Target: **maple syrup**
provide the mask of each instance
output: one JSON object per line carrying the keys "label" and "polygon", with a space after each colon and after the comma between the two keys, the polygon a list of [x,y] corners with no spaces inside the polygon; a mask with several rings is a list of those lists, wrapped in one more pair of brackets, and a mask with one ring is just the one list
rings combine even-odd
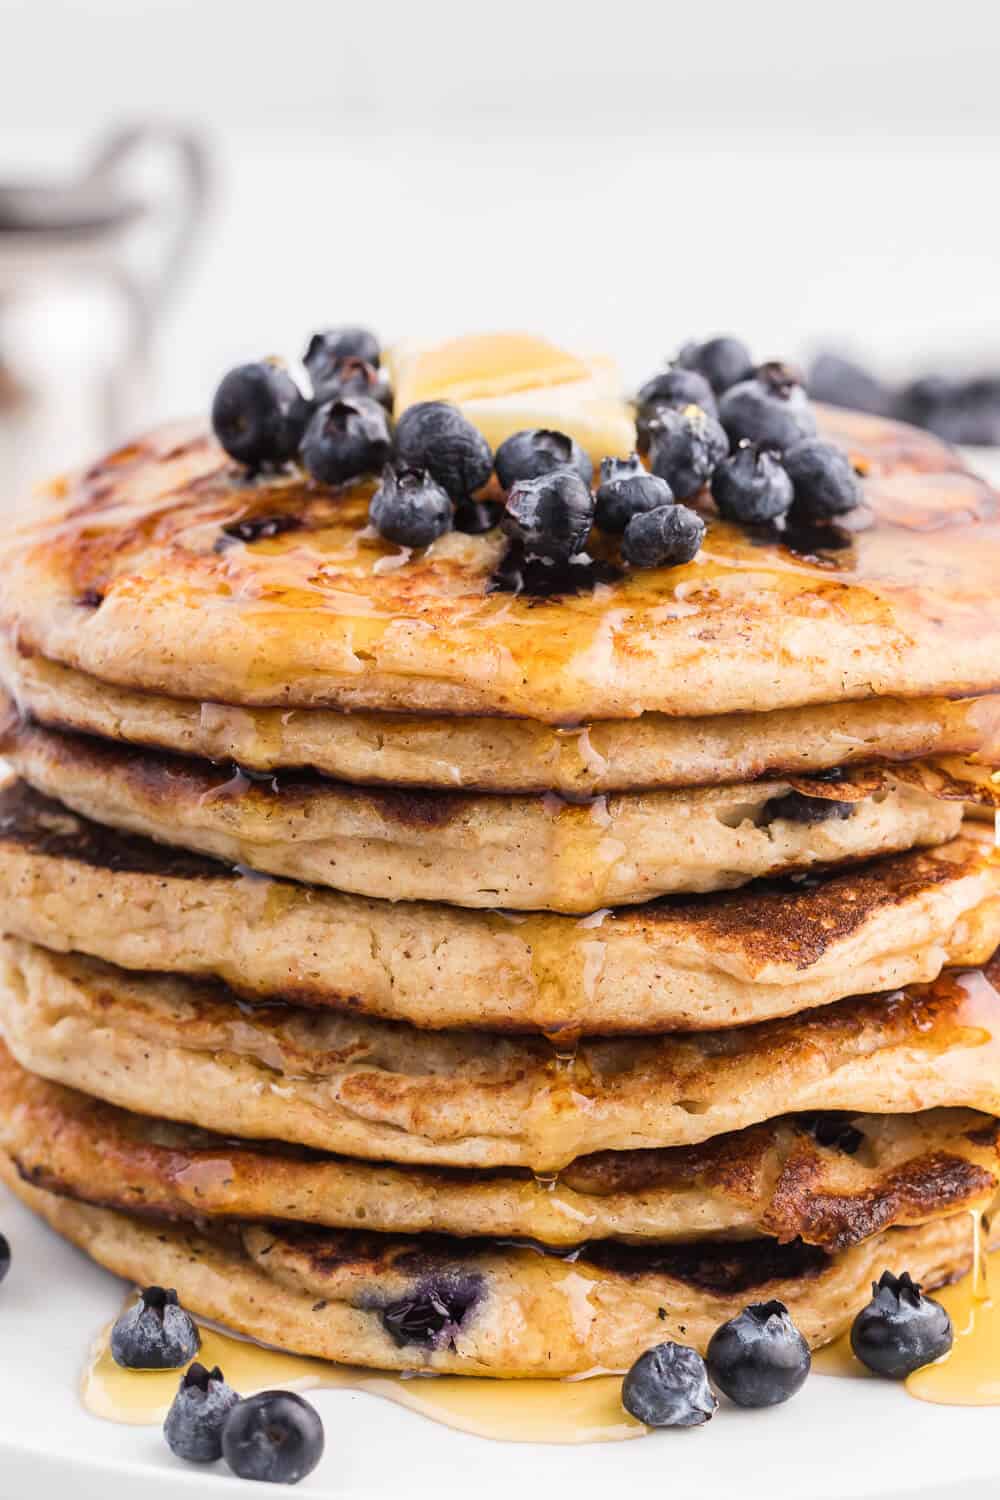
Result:
{"label": "maple syrup", "polygon": [[[451,1428],[500,1441],[565,1444],[616,1441],[644,1436],[649,1430],[621,1407],[621,1376],[598,1370],[588,1377],[569,1380],[496,1380],[458,1376],[394,1375],[281,1353],[202,1325],[199,1360],[208,1367],[218,1364],[229,1383],[244,1396],[266,1389],[342,1389],[362,1392],[385,1399]],[[109,1350],[110,1324],[96,1338],[81,1380],[81,1398],[86,1409],[101,1419],[132,1425],[160,1425],[178,1389],[180,1371],[131,1371],[116,1365]]]}

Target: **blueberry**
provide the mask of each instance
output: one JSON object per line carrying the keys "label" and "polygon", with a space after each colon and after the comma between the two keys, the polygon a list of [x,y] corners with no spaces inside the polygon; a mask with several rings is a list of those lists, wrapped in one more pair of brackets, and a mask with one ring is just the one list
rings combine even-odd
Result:
{"label": "blueberry", "polygon": [[733,385],[749,377],[753,372],[753,361],[746,345],[734,337],[723,336],[713,338],[703,343],[690,342],[684,345],[676,362],[684,368],[697,371],[706,378],[717,397]]}
{"label": "blueberry", "polygon": [[530,429],[514,433],[497,448],[495,456],[495,470],[502,489],[509,490],[517,481],[536,478],[559,467],[572,467],[586,484],[590,486],[593,476],[593,466],[589,457],[573,438],[560,432],[544,429]]}
{"label": "blueberry", "polygon": [[729,445],[725,432],[716,420],[697,407],[689,407],[681,412],[662,411],[652,435],[650,458],[652,471],[667,482],[676,498],[683,501],[696,494],[711,478],[716,466],[728,455]]}
{"label": "blueberry", "polygon": [[574,469],[560,468],[531,480],[518,481],[509,492],[503,526],[508,535],[521,542],[528,554],[555,559],[566,559],[584,550],[594,520],[595,502],[590,490]]}
{"label": "blueberry", "polygon": [[226,1383],[218,1366],[209,1371],[200,1362],[194,1362],[182,1377],[178,1390],[164,1423],[164,1438],[173,1453],[188,1462],[211,1463],[220,1458],[222,1453],[221,1438],[222,1425],[228,1413],[240,1400],[239,1395]]}
{"label": "blueberry", "polygon": [[2,1282],[10,1270],[11,1260],[11,1250],[9,1242],[6,1236],[0,1233],[0,1282]]}
{"label": "blueberry", "polygon": [[851,1346],[858,1359],[875,1374],[901,1380],[917,1369],[940,1358],[950,1350],[953,1342],[953,1327],[948,1313],[940,1303],[924,1294],[906,1271],[898,1277],[886,1270],[878,1282],[872,1284],[872,1300],[856,1316],[851,1329]]}
{"label": "blueberry", "polygon": [[392,391],[385,372],[361,359],[351,356],[345,356],[334,361],[325,372],[322,379],[314,378],[313,383],[314,404],[322,404],[336,398],[349,399],[360,395],[377,401],[391,413],[393,401]]}
{"label": "blueberry", "polygon": [[713,416],[717,416],[717,403],[714,391],[705,376],[694,369],[684,368],[675,364],[646,381],[637,393],[636,404],[640,409],[655,404],[663,405],[678,410],[696,404]]}
{"label": "blueberry", "polygon": [[621,551],[622,559],[634,567],[645,568],[672,566],[690,562],[697,554],[705,535],[705,523],[697,513],[686,506],[674,504],[635,515],[627,524],[622,541]]}
{"label": "blueberry", "polygon": [[673,493],[666,481],[646,471],[637,456],[627,459],[605,458],[601,466],[601,482],[596,494],[596,524],[608,533],[622,534],[632,516],[673,504]]}
{"label": "blueberry", "polygon": [[637,407],[635,416],[636,430],[636,445],[638,453],[644,456],[648,454],[657,434],[664,425],[665,415],[675,410],[666,403],[653,401]]}
{"label": "blueberry", "polygon": [[442,402],[422,402],[407,408],[396,425],[395,450],[399,461],[405,466],[428,470],[434,479],[457,501],[464,499],[483,486],[489,479],[493,464],[492,453],[484,437],[455,406]]}
{"label": "blueberry", "polygon": [[338,361],[348,358],[360,360],[374,367],[379,367],[381,352],[379,342],[370,331],[361,327],[343,326],[320,331],[312,335],[303,358],[303,362],[315,386],[323,384]]}
{"label": "blueberry", "polygon": [[369,515],[370,522],[385,539],[407,547],[424,547],[451,529],[453,516],[452,502],[445,490],[425,471],[386,465],[381,482],[371,501]]}
{"label": "blueberry", "polygon": [[794,1324],[784,1304],[776,1300],[749,1306],[715,1331],[706,1352],[706,1364],[713,1383],[733,1402],[742,1407],[759,1408],[777,1405],[787,1400],[801,1388],[811,1368],[811,1355],[805,1340]]}
{"label": "blueberry", "polygon": [[320,1461],[324,1448],[324,1430],[320,1416],[312,1405],[293,1392],[265,1391],[241,1401],[227,1414],[222,1427],[221,1443],[223,1457],[234,1474],[245,1479],[274,1483],[295,1484],[312,1472]]}
{"label": "blueberry", "polygon": [[482,502],[466,499],[455,506],[453,525],[456,531],[471,535],[480,535],[492,530],[501,523],[503,512],[502,507],[492,502]]}
{"label": "blueberry", "polygon": [[771,451],[752,444],[742,443],[735,453],[720,464],[712,475],[711,490],[719,512],[724,518],[744,524],[762,524],[784,515],[794,500],[792,483],[778,456]]}
{"label": "blueberry", "polygon": [[364,396],[331,400],[318,407],[310,421],[301,444],[301,460],[311,476],[322,484],[338,485],[381,468],[388,456],[390,444],[386,416],[381,406]]}
{"label": "blueberry", "polygon": [[734,445],[745,440],[781,450],[815,434],[816,422],[803,388],[794,372],[784,365],[771,363],[760,367],[752,378],[741,382],[727,390],[720,401],[719,418]]}
{"label": "blueberry", "polygon": [[672,1342],[666,1342],[645,1352],[637,1359],[624,1378],[621,1398],[624,1409],[640,1421],[651,1427],[681,1426],[687,1427],[700,1425],[710,1420],[719,1405],[709,1386],[705,1362],[694,1349]]}
{"label": "blueberry", "polygon": [[892,410],[894,399],[893,392],[857,363],[830,352],[822,352],[815,358],[808,373],[807,384],[808,393],[813,399],[836,406],[879,415],[888,415]]}
{"label": "blueberry", "polygon": [[851,817],[857,806],[854,802],[818,797],[810,797],[796,790],[792,790],[787,793],[767,800],[763,806],[760,816],[760,826],[768,826],[778,819],[808,826],[835,819],[843,821]]}
{"label": "blueberry", "polygon": [[196,1356],[200,1347],[200,1335],[192,1317],[179,1305],[176,1290],[151,1285],[141,1293],[139,1300],[119,1316],[112,1328],[110,1343],[112,1356],[117,1364],[130,1369],[168,1369],[181,1368]]}
{"label": "blueberry", "polygon": [[784,465],[793,484],[797,512],[812,519],[821,520],[848,512],[857,506],[861,499],[861,486],[847,453],[836,445],[817,438],[810,438],[789,447],[784,455]]}
{"label": "blueberry", "polygon": [[285,464],[295,457],[310,411],[309,405],[288,373],[276,363],[262,361],[239,366],[229,371],[218,385],[212,404],[211,421],[217,439],[230,456],[251,469]]}
{"label": "blueberry", "polygon": [[995,377],[983,376],[964,381],[931,376],[913,382],[900,393],[896,414],[933,432],[947,442],[993,446],[1000,444],[1000,382]]}

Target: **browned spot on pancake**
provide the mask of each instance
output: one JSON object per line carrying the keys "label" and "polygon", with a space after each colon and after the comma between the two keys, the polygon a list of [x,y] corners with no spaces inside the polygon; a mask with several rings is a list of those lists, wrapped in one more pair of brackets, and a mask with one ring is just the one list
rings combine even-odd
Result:
{"label": "browned spot on pancake", "polygon": [[622,913],[615,919],[643,924],[650,921],[684,922],[707,945],[734,944],[758,962],[788,963],[802,970],[818,962],[832,946],[846,940],[876,913],[902,904],[979,867],[982,855],[974,846],[966,843],[962,848],[901,855],[857,865],[842,873],[832,872],[797,883],[793,879],[760,881],[735,892],[695,897],[662,898],[634,913]]}
{"label": "browned spot on pancake", "polygon": [[774,1282],[793,1278],[799,1280],[817,1276],[830,1267],[829,1256],[823,1249],[796,1241],[784,1244],[770,1238],[732,1242],[702,1242],[673,1246],[624,1245],[611,1241],[589,1244],[581,1252],[580,1259],[612,1273],[626,1277],[660,1274],[710,1293],[732,1295],[751,1292]]}

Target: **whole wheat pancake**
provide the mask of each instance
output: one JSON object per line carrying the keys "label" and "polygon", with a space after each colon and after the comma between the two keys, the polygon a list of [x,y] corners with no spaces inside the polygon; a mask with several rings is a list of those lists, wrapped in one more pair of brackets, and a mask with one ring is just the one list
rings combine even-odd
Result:
{"label": "whole wheat pancake", "polygon": [[569,1042],[574,1035],[721,1027],[804,1010],[845,996],[934,979],[944,966],[985,962],[1000,942],[1000,868],[986,829],[941,846],[827,874],[703,897],[668,898],[643,906],[606,910],[586,918],[473,911],[438,904],[384,902],[241,873],[218,862],[95,825],[17,781],[0,790],[0,929],[58,951],[78,951],[130,969],[159,970],[220,979],[248,998],[272,997],[410,1022],[421,1027],[540,1031]]}
{"label": "whole wheat pancake", "polygon": [[631,720],[599,721],[576,728],[560,728],[525,719],[456,717],[302,709],[256,708],[184,699],[119,687],[40,657],[6,650],[0,637],[0,679],[25,716],[45,725],[267,771],[306,768],[353,783],[511,792],[555,791],[579,796],[666,786],[677,787],[744,781],[775,774],[801,774],[879,761],[907,760],[932,755],[980,755],[989,763],[1000,764],[1000,693],[973,699],[874,699],[760,713],[677,719],[653,712]]}
{"label": "whole wheat pancake", "polygon": [[931,1289],[961,1274],[972,1262],[971,1216],[964,1213],[916,1228],[892,1229],[833,1257],[816,1247],[765,1240],[641,1247],[596,1241],[565,1257],[508,1242],[402,1237],[242,1223],[212,1232],[167,1224],[54,1196],[24,1183],[7,1157],[0,1155],[0,1178],[51,1226],[110,1270],[140,1285],[171,1285],[190,1311],[275,1347],[351,1364],[502,1377],[558,1376],[627,1368],[645,1347],[673,1338],[704,1351],[714,1330],[752,1301],[780,1298],[811,1346],[821,1345],[846,1330],[882,1270],[905,1271]]}
{"label": "whole wheat pancake", "polygon": [[989,1204],[1000,1185],[1000,1121],[968,1110],[934,1110],[912,1115],[813,1115],[775,1120],[695,1146],[582,1157],[564,1169],[555,1182],[538,1183],[522,1169],[493,1172],[374,1164],[265,1142],[261,1145],[129,1113],[23,1071],[0,1043],[0,1144],[26,1182],[86,1202],[171,1219],[265,1219],[383,1232],[530,1238],[551,1246],[605,1238],[665,1241],[768,1235],[784,1243],[797,1237],[831,1250],[843,1249],[891,1226],[912,1224]]}
{"label": "whole wheat pancake", "polygon": [[[659,712],[682,716],[758,711],[867,698],[970,695],[1000,688],[1000,525],[995,494],[936,439],[878,418],[820,410],[821,430],[845,444],[864,475],[865,504],[822,534],[752,533],[718,518],[705,498],[708,534],[697,559],[681,568],[620,572],[616,544],[594,533],[595,566],[520,569],[497,528],[479,537],[452,532],[412,557],[371,534],[367,521],[370,481],[338,492],[317,487],[296,472],[253,481],[231,464],[200,424],[159,429],[50,487],[45,518],[9,537],[0,565],[0,620],[15,646],[125,687],[226,704],[518,716],[558,724]],[[265,523],[255,540],[242,540],[257,519]]]}
{"label": "whole wheat pancake", "polygon": [[464,906],[584,912],[674,892],[700,892],[740,886],[750,879],[944,842],[958,834],[963,814],[962,796],[937,795],[920,784],[920,766],[857,769],[832,779],[791,778],[720,787],[610,795],[579,804],[556,797],[363,788],[295,772],[262,781],[199,761],[13,722],[2,747],[6,757],[31,785],[94,821],[261,871],[379,898],[444,901]]}
{"label": "whole wheat pancake", "polygon": [[593,1151],[688,1145],[783,1114],[817,1110],[896,1114],[948,1105],[1000,1114],[1000,957],[985,970],[950,971],[930,985],[835,1003],[805,1015],[728,1030],[648,1039],[588,1040],[562,1058],[541,1038],[512,1038],[477,1032],[432,1032],[301,1008],[247,1005],[224,991],[174,978],[135,974],[5,937],[0,943],[0,1025],[9,1050],[26,1069],[128,1109],[245,1137],[275,1139],[374,1160],[459,1166],[522,1166],[547,1173]]}

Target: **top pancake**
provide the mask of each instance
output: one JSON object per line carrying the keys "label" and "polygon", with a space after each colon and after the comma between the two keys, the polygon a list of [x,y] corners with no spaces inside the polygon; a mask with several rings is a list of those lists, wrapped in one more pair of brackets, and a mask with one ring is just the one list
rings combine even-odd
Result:
{"label": "top pancake", "polygon": [[[823,432],[845,444],[865,477],[865,503],[818,544],[816,536],[761,537],[718,519],[704,499],[709,533],[696,561],[679,568],[619,573],[605,537],[591,543],[605,570],[577,569],[568,583],[580,591],[539,595],[490,589],[507,545],[498,530],[476,537],[453,533],[411,557],[372,535],[366,525],[370,482],[333,492],[292,473],[249,482],[200,426],[163,428],[52,487],[47,517],[7,540],[0,570],[0,619],[19,647],[121,686],[232,704],[520,716],[560,724],[654,712],[683,716],[767,710],[889,695],[905,697],[978,693],[1000,686],[1000,532],[996,495],[936,439],[883,420],[821,411]],[[280,534],[247,543],[225,534],[226,525],[266,516],[289,524]],[[542,567],[550,589],[568,584]]]}

